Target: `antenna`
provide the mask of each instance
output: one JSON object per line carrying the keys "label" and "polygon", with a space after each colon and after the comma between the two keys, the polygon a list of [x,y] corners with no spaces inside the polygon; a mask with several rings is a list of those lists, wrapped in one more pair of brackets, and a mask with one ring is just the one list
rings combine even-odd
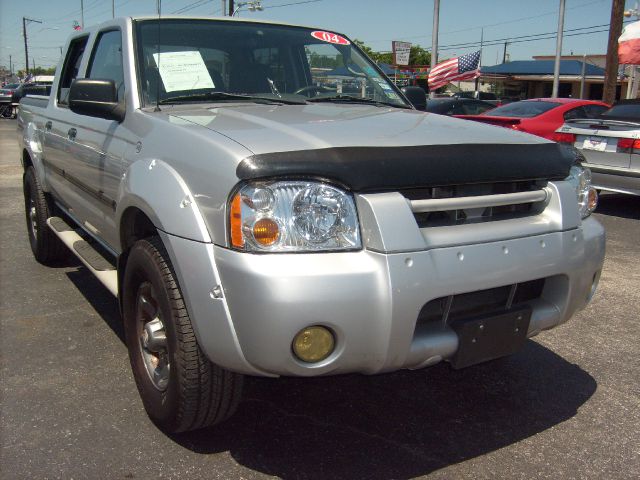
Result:
{"label": "antenna", "polygon": [[160,71],[160,57],[161,59],[160,50],[160,35],[161,27],[160,29],[161,17],[161,4],[162,0],[157,0],[157,10],[158,14],[157,29],[157,70],[156,93],[156,104],[154,112],[162,111],[159,106],[160,94],[160,84],[161,80]]}

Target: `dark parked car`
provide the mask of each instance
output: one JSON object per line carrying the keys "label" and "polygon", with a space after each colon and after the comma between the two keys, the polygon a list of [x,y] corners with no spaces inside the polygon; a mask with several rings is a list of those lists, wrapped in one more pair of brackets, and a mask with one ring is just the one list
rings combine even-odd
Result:
{"label": "dark parked car", "polygon": [[12,104],[18,104],[23,97],[30,95],[40,95],[49,96],[51,89],[51,84],[41,84],[30,83],[26,84],[21,84],[18,88],[13,91],[12,98]]}
{"label": "dark parked car", "polygon": [[455,116],[460,115],[477,115],[494,108],[495,106],[491,103],[480,100],[465,98],[460,98],[451,97],[447,98],[441,98],[429,99],[427,102],[426,112]]}

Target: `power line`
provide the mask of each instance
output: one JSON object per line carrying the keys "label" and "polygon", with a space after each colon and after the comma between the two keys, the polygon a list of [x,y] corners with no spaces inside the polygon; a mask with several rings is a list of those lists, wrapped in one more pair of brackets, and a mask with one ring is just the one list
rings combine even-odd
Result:
{"label": "power line", "polygon": [[[535,41],[555,39],[556,38],[555,33],[551,36],[541,38],[537,38],[514,40],[509,40],[508,42],[509,44],[518,43],[525,43]],[[582,32],[564,35],[566,37],[579,36],[583,35],[587,35],[599,33],[608,32],[608,27],[607,29],[597,30],[586,32]],[[453,50],[461,48],[469,48],[472,46],[479,46],[479,41],[475,45],[471,45],[468,47],[447,47],[439,48],[439,50]],[[500,45],[504,42],[497,42],[493,43],[485,42],[483,46],[491,46]]]}
{"label": "power line", "polygon": [[[487,45],[491,42],[496,42],[500,43],[506,41],[511,42],[512,39],[522,39],[534,37],[538,37],[551,35],[556,36],[556,31],[548,32],[535,34],[525,35],[488,40],[484,41],[482,45]],[[570,32],[575,32],[583,30],[587,30],[597,28],[607,27],[610,25],[608,24],[603,24],[590,26],[586,27],[582,27],[571,29],[567,29],[563,30],[563,34]],[[443,45],[442,48],[449,47],[455,47],[476,46],[481,43],[478,41],[471,42],[466,42],[453,44]]]}
{"label": "power line", "polygon": [[304,1],[300,1],[282,4],[267,6],[262,7],[265,9],[276,8],[278,8],[288,6],[299,5],[301,4],[316,3],[324,0],[302,0]]}
{"label": "power line", "polygon": [[199,7],[211,2],[212,0],[198,0],[177,9],[171,13],[174,14],[181,14]]}
{"label": "power line", "polygon": [[[475,30],[508,24],[512,24],[518,22],[557,14],[557,10],[536,15],[523,17],[485,25],[480,25],[463,29],[446,31],[447,32],[439,32],[439,35],[444,35],[456,33],[467,32],[471,30]],[[603,0],[595,0],[583,3],[567,9],[568,10],[573,10],[597,3],[602,3]],[[426,35],[406,36],[402,38],[408,40],[410,39],[429,38],[433,35],[430,33]],[[366,43],[390,41],[394,39],[384,39],[382,40],[362,40]]]}

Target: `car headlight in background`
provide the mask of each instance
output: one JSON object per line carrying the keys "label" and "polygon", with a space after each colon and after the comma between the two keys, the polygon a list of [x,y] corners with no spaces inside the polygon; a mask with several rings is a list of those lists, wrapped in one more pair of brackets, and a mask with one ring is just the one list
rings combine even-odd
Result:
{"label": "car headlight in background", "polygon": [[312,181],[273,181],[248,184],[242,187],[231,200],[230,209],[230,231],[231,243],[234,248],[247,251],[274,252],[285,252],[347,250],[361,249],[361,244],[357,216],[353,197],[345,191],[325,183]]}
{"label": "car headlight in background", "polygon": [[569,176],[565,180],[569,181],[575,188],[578,202],[578,206],[581,217],[583,219],[589,216],[595,209],[597,207],[598,197],[596,190],[591,186],[591,173],[589,169],[577,164],[571,167]]}

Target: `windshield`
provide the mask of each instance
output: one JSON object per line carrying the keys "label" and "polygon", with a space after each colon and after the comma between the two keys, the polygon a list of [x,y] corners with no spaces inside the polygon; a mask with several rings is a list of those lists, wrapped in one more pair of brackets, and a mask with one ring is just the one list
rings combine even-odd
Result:
{"label": "windshield", "polygon": [[535,101],[520,101],[518,102],[510,103],[496,108],[489,111],[484,114],[490,116],[499,116],[519,118],[529,118],[537,116],[559,106],[561,104],[555,102]]}
{"label": "windshield", "polygon": [[[158,99],[163,103],[175,103],[225,101],[249,101],[253,99],[270,99],[294,103],[333,97],[342,102],[382,104],[407,108],[411,107],[401,97],[396,87],[346,38],[335,33],[304,28],[256,23],[189,19],[168,19],[160,21],[160,43],[158,47],[158,21],[137,21],[137,57],[142,100],[145,105],[155,104]],[[211,95],[216,92],[228,93],[233,95]]]}

